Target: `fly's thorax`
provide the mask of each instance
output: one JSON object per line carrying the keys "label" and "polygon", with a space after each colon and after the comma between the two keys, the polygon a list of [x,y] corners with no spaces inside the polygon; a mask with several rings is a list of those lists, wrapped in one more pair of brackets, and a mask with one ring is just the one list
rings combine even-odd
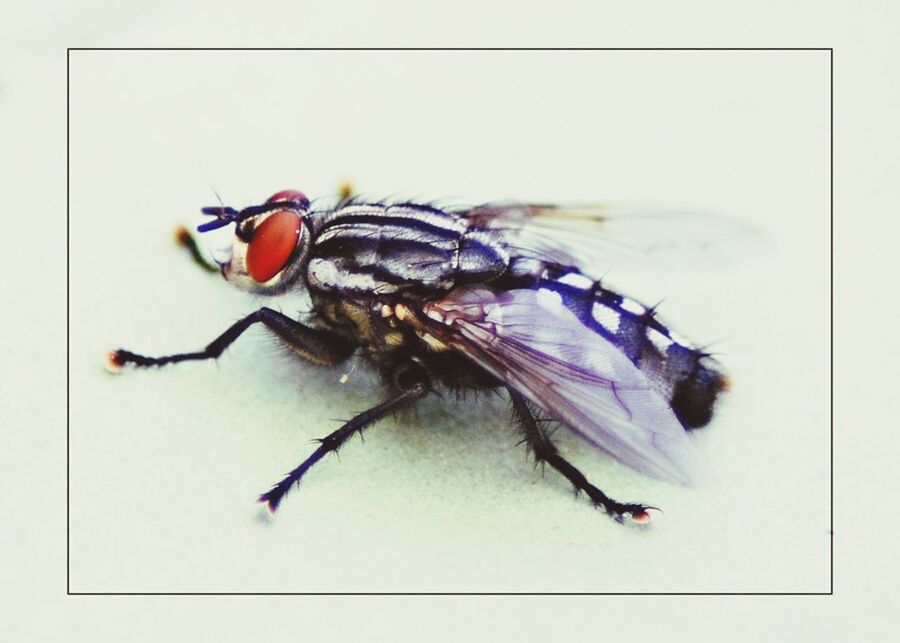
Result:
{"label": "fly's thorax", "polygon": [[451,348],[421,322],[419,310],[422,304],[414,299],[379,298],[353,299],[329,293],[318,293],[314,291],[310,293],[313,306],[320,321],[335,330],[352,338],[364,348],[364,352],[370,360],[378,364],[386,362],[393,363],[404,360],[429,358],[439,353],[452,352]]}
{"label": "fly's thorax", "polygon": [[[397,320],[393,315],[394,307],[378,299],[355,299],[334,294],[311,291],[311,300],[317,316],[326,325],[335,330],[352,338],[367,349],[369,355],[398,348],[407,344],[411,330],[398,327]],[[386,314],[384,310],[389,310],[391,314]]]}
{"label": "fly's thorax", "polygon": [[329,213],[316,223],[307,271],[307,281],[311,289],[354,297],[377,297],[397,295],[426,296],[448,291],[460,284],[493,280],[504,273],[509,263],[509,257],[499,240],[484,231],[472,229],[466,217],[430,206],[414,204],[351,204]]}

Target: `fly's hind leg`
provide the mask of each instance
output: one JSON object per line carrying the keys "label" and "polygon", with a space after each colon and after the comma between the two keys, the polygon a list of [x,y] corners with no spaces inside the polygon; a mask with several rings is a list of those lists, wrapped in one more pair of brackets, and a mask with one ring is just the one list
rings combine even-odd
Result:
{"label": "fly's hind leg", "polygon": [[601,507],[618,522],[622,523],[626,515],[639,524],[648,522],[650,518],[648,511],[655,508],[640,504],[622,503],[611,498],[588,481],[584,474],[559,454],[557,448],[539,425],[526,399],[521,394],[509,388],[515,418],[523,430],[526,442],[533,452],[537,462],[548,464],[564,476],[572,483],[576,490],[585,492],[596,507]]}
{"label": "fly's hind leg", "polygon": [[125,365],[132,364],[138,367],[161,366],[167,364],[193,360],[216,359],[248,328],[255,323],[261,323],[294,350],[302,358],[318,365],[336,365],[348,359],[356,348],[356,344],[342,336],[330,331],[307,326],[267,307],[263,307],[238,321],[202,350],[189,353],[183,353],[157,357],[148,357],[120,348],[109,353],[107,357],[107,369],[116,373]]}

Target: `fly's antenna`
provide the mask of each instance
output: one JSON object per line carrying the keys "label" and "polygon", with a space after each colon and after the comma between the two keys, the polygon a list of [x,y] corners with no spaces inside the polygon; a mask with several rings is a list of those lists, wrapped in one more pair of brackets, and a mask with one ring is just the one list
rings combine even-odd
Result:
{"label": "fly's antenna", "polygon": [[231,223],[234,218],[238,213],[232,208],[226,206],[220,194],[210,180],[209,187],[219,203],[219,207],[205,207],[201,210],[204,215],[212,216],[216,216],[217,220],[203,224],[197,227],[197,231],[201,233],[220,228]]}
{"label": "fly's antenna", "polygon": [[289,199],[270,200],[263,204],[246,207],[239,211],[229,206],[224,205],[217,192],[213,189],[221,205],[217,206],[210,206],[201,208],[202,215],[215,216],[216,220],[208,222],[197,227],[197,231],[201,233],[217,229],[233,223],[238,224],[244,220],[264,213],[283,208],[288,204],[304,210],[309,210],[309,201],[303,193],[298,193]]}
{"label": "fly's antenna", "polygon": [[203,233],[223,227],[233,222],[236,223],[241,220],[241,213],[233,208],[226,206],[214,206],[210,207],[203,207],[201,210],[202,214],[209,216],[215,216],[216,220],[205,223],[197,227],[198,232]]}
{"label": "fly's antenna", "polygon": [[220,228],[232,223],[239,223],[246,219],[274,210],[285,207],[283,202],[275,202],[264,204],[246,207],[239,211],[229,206],[217,206],[203,207],[201,210],[202,214],[209,216],[215,216],[216,220],[198,226],[197,231],[202,233]]}
{"label": "fly's antenna", "polygon": [[210,186],[211,191],[213,192],[216,198],[220,205],[220,206],[225,207],[225,204],[223,200],[218,192],[214,187]]}

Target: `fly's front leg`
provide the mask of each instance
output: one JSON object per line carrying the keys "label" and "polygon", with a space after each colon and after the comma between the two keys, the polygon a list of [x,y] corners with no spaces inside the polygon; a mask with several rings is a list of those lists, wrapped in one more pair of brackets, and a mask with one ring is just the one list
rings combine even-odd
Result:
{"label": "fly's front leg", "polygon": [[194,236],[186,227],[179,225],[174,232],[174,238],[176,243],[187,251],[193,262],[207,272],[215,273],[219,273],[220,269],[217,265],[210,262],[204,257],[200,251],[196,240]]}
{"label": "fly's front leg", "polygon": [[157,357],[147,357],[121,348],[110,352],[107,358],[107,369],[117,373],[124,365],[131,364],[140,367],[158,366],[192,360],[215,359],[249,327],[256,323],[262,323],[303,358],[308,361],[321,365],[335,365],[348,359],[356,348],[355,343],[331,331],[309,327],[274,310],[264,307],[239,320],[201,351]]}
{"label": "fly's front leg", "polygon": [[650,518],[649,510],[658,509],[640,504],[618,502],[590,483],[582,472],[560,455],[556,447],[538,424],[525,398],[513,389],[508,389],[512,400],[514,414],[525,435],[525,440],[539,463],[545,462],[562,474],[571,482],[577,491],[584,491],[595,505],[601,507],[618,522],[623,522],[623,516],[628,516],[637,523],[647,523]]}

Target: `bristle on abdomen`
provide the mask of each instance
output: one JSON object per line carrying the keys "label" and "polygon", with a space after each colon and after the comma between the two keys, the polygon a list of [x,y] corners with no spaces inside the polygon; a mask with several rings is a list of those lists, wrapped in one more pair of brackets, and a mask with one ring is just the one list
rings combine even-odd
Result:
{"label": "bristle on abdomen", "polygon": [[656,315],[655,310],[606,288],[573,268],[546,270],[536,288],[553,292],[561,296],[564,304],[587,326],[614,344],[644,373],[662,395],[668,399],[673,411],[685,429],[690,430],[709,424],[718,395],[727,388],[727,379],[718,371],[716,362],[704,351],[695,347],[662,324]]}

